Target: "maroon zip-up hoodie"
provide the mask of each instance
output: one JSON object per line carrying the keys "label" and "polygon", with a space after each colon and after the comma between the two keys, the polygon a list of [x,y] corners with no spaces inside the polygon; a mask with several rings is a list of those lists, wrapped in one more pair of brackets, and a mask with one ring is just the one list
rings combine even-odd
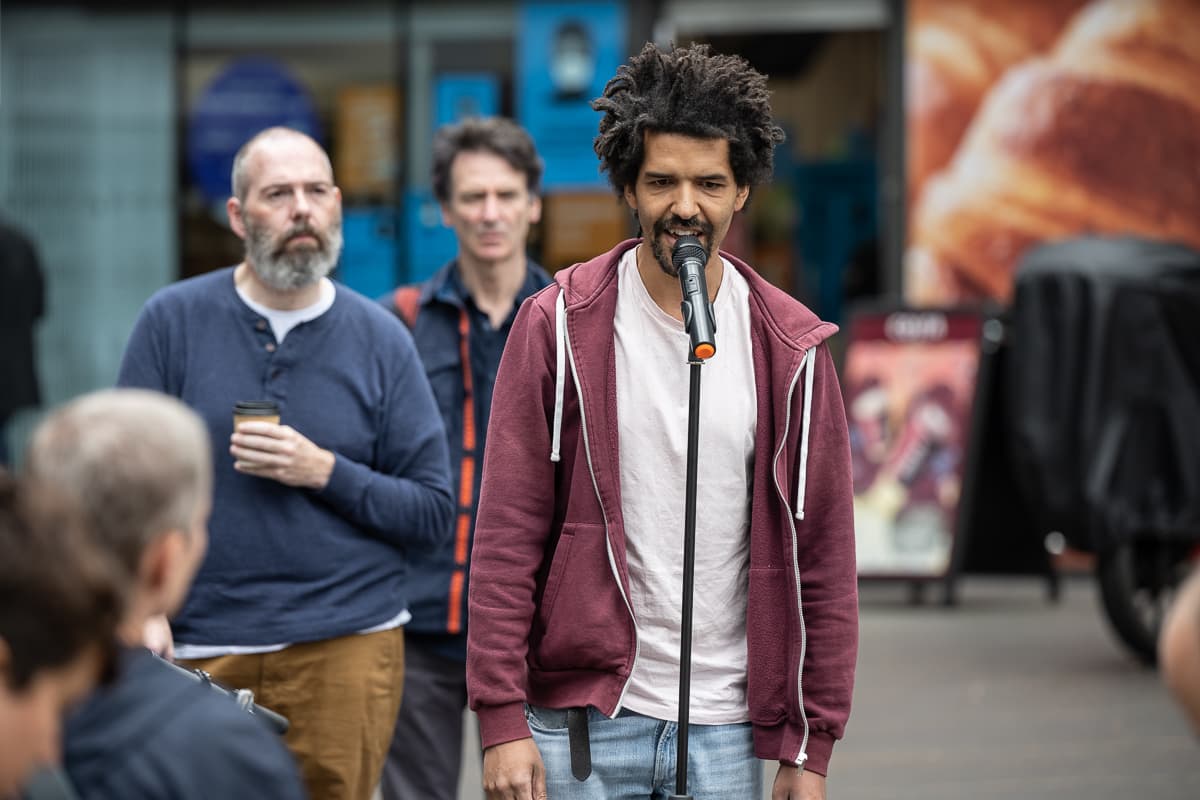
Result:
{"label": "maroon zip-up hoodie", "polygon": [[[591,705],[610,716],[618,711],[639,648],[629,593],[620,489],[613,325],[617,296],[617,262],[638,240],[628,240],[593,260],[560,271],[552,284],[522,304],[506,346],[495,385],[472,558],[467,676],[470,705],[479,715],[483,747],[531,736],[524,714],[524,703],[560,708]],[[834,741],[841,738],[850,710],[858,635],[850,460],[843,402],[833,362],[823,341],[837,330],[728,254],[722,254],[749,283],[752,348],[757,400],[757,430],[751,510],[747,634],[747,696],[757,756],[826,773]]]}

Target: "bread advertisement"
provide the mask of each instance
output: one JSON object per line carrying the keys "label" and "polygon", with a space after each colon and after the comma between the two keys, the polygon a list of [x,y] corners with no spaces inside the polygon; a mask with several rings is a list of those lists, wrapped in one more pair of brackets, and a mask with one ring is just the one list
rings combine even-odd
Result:
{"label": "bread advertisement", "polygon": [[1133,235],[1200,248],[1200,0],[910,0],[907,7],[905,96],[908,235],[904,258],[904,300],[915,308],[1011,300],[1015,273],[1024,254],[1035,245],[1085,235]]}

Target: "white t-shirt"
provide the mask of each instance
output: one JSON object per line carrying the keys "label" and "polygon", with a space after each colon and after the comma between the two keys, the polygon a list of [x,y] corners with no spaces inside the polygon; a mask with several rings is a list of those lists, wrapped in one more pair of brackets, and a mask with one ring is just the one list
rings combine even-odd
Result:
{"label": "white t-shirt", "polygon": [[[682,324],[656,305],[640,279],[634,249],[624,254],[618,266],[619,291],[614,325],[621,491],[632,604],[636,617],[639,647],[623,706],[643,715],[669,720],[677,719],[690,369],[687,360],[690,339]],[[747,722],[745,621],[748,585],[750,503],[757,411],[751,346],[748,284],[727,261],[715,304],[716,354],[702,366],[699,433],[690,721],[701,725]]]}
{"label": "white t-shirt", "polygon": [[300,309],[284,310],[271,308],[254,301],[240,288],[236,289],[239,298],[253,310],[265,317],[268,321],[278,344],[282,344],[289,331],[301,323],[318,318],[331,308],[336,296],[336,288],[329,278],[321,278],[319,296],[316,302]]}

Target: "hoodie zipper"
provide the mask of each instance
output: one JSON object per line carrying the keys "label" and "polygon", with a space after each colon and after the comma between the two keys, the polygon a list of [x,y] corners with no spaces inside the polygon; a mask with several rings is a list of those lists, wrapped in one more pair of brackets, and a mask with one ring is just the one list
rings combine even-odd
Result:
{"label": "hoodie zipper", "polygon": [[[789,433],[793,396],[805,363],[803,357],[790,382],[786,400],[785,424],[772,464],[772,475],[778,496],[785,508],[793,545],[792,562],[796,585],[796,599],[801,638],[801,648],[796,680],[800,713],[804,726],[804,733],[799,752],[794,760],[802,770],[807,759],[806,750],[809,737],[809,723],[804,708],[802,678],[807,645],[806,638],[806,628],[802,606],[800,574],[798,560],[798,537],[790,506],[785,493],[779,482],[778,471],[779,460]],[[812,369],[808,379],[812,381]]]}
{"label": "hoodie zipper", "polygon": [[585,452],[589,473],[604,520],[606,548],[610,568],[634,627],[635,641],[635,652],[629,675],[625,680],[612,715],[614,717],[620,712],[626,692],[627,692],[640,651],[640,640],[637,634],[636,618],[631,603],[620,578],[610,536],[609,520],[599,490],[591,455],[583,394],[576,367],[569,332],[564,324],[563,337],[566,344],[567,356],[571,365],[571,374],[579,400],[579,412]]}

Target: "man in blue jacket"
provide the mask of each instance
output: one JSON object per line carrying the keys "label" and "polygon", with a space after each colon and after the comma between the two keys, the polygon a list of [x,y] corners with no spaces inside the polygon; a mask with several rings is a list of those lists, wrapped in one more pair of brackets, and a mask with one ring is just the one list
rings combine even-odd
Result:
{"label": "man in blue jacket", "polygon": [[[157,389],[181,398],[204,418],[214,447],[214,501],[208,555],[174,627],[177,657],[228,685],[252,690],[260,702],[292,720],[286,741],[298,759],[311,797],[367,800],[377,783],[400,702],[410,557],[420,549],[438,546],[449,534],[452,510],[445,432],[411,337],[402,324],[375,303],[327,278],[341,250],[341,199],[327,154],[310,137],[288,128],[271,128],[244,144],[235,159],[227,210],[232,228],[246,243],[242,264],[173,284],[151,297],[135,324],[120,369],[119,384]],[[239,401],[274,401],[280,421],[243,422],[233,429],[232,409]]]}
{"label": "man in blue jacket", "polygon": [[88,394],[55,411],[40,424],[31,441],[25,466],[35,477],[55,486],[82,509],[92,540],[119,564],[130,595],[118,632],[119,670],[114,684],[97,690],[67,721],[63,750],[67,777],[82,800],[153,800],[157,798],[278,798],[285,800],[305,797],[295,763],[276,733],[225,695],[174,668],[141,646],[145,619],[177,610],[203,557],[207,542],[206,525],[211,505],[212,470],[208,433],[200,419],[178,400],[150,391],[121,389]]}
{"label": "man in blue jacket", "polygon": [[401,287],[384,300],[411,328],[442,414],[448,438],[458,506],[452,541],[421,556],[414,566],[408,597],[413,619],[406,627],[405,696],[382,781],[383,800],[455,800],[461,759],[462,720],[467,698],[465,680],[467,579],[483,453],[495,374],[518,306],[550,281],[548,275],[525,255],[528,230],[540,217],[539,187],[543,165],[528,134],[517,124],[505,118],[469,119],[440,129],[434,139],[432,181],[445,224],[456,232],[458,256],[422,284]]}

